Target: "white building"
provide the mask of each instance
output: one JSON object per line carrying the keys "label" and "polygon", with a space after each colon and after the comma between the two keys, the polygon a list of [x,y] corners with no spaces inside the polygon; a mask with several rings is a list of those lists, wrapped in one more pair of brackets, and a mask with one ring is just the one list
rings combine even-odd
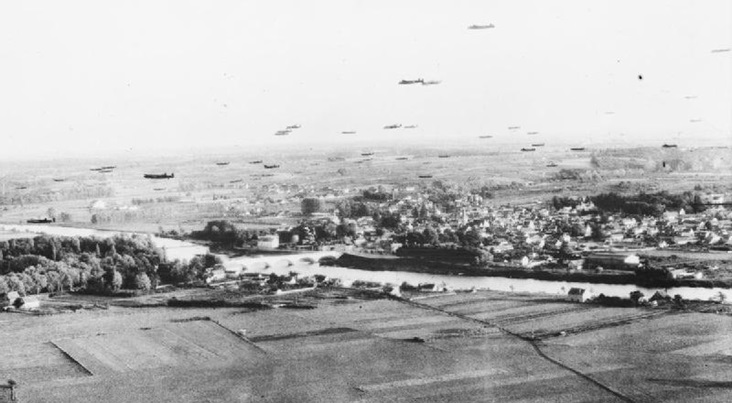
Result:
{"label": "white building", "polygon": [[276,250],[279,246],[279,237],[275,235],[265,235],[267,236],[262,236],[258,238],[257,245],[258,248],[264,250]]}

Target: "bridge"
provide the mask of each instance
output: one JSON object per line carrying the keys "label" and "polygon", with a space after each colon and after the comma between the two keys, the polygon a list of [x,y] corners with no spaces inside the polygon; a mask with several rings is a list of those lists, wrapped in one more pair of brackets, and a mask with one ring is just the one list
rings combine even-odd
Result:
{"label": "bridge", "polygon": [[238,277],[242,271],[259,271],[267,269],[271,267],[288,267],[306,264],[311,265],[316,263],[320,263],[325,260],[336,259],[342,255],[342,252],[332,251],[316,251],[296,254],[278,254],[232,258],[223,262],[227,277]]}

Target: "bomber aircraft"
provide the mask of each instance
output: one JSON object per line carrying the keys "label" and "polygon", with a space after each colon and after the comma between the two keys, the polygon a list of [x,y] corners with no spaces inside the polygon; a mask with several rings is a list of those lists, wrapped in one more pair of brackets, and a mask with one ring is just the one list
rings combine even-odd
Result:
{"label": "bomber aircraft", "polygon": [[490,24],[484,25],[476,25],[478,24],[471,25],[467,28],[471,30],[475,30],[488,29],[495,28],[495,25],[491,23]]}

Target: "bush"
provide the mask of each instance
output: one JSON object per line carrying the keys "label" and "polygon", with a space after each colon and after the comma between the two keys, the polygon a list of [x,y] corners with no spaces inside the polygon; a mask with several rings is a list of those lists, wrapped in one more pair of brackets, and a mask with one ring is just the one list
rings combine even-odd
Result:
{"label": "bush", "polygon": [[135,278],[135,288],[141,290],[147,291],[151,289],[151,282],[149,277],[144,273],[139,273]]}

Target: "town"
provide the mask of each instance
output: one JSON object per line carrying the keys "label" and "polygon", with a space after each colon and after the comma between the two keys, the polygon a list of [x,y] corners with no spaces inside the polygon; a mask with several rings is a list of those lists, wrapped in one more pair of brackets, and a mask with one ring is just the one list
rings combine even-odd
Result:
{"label": "town", "polygon": [[202,230],[187,234],[188,238],[209,241],[234,253],[282,253],[309,250],[333,250],[366,258],[357,262],[363,263],[381,257],[398,257],[418,259],[423,270],[432,263],[454,264],[451,268],[437,271],[444,274],[457,274],[467,267],[482,269],[481,276],[495,270],[501,273],[583,273],[612,283],[627,281],[629,273],[658,285],[669,284],[668,280],[713,280],[717,286],[732,279],[732,268],[725,253],[732,250],[732,213],[724,204],[725,194],[704,194],[688,192],[680,195],[661,193],[640,196],[656,201],[652,204],[613,194],[578,197],[555,197],[550,200],[518,206],[488,204],[493,194],[487,189],[464,192],[435,181],[431,186],[371,187],[349,196],[356,189],[340,190],[327,187],[299,196],[290,189],[268,188],[275,194],[295,193],[287,202],[292,205],[300,204],[302,211],[281,213],[271,217],[299,217],[300,224],[250,232],[233,221],[212,221]]}

